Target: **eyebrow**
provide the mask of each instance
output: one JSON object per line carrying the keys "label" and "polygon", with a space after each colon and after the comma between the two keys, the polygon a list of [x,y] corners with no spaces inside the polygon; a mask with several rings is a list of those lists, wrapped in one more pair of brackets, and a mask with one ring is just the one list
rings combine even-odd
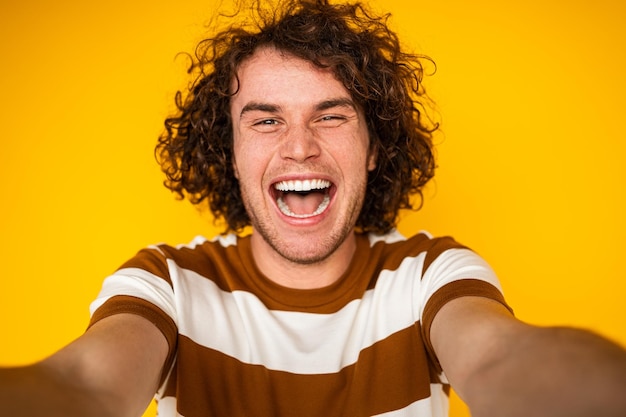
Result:
{"label": "eyebrow", "polygon": [[356,107],[353,101],[349,98],[337,98],[335,99],[331,99],[323,101],[317,104],[315,108],[318,111],[322,110],[326,110],[337,107],[348,107],[356,110]]}
{"label": "eyebrow", "polygon": [[[356,110],[356,107],[353,101],[349,98],[337,98],[325,100],[318,103],[315,107],[315,111],[322,111],[337,107],[347,107]],[[240,118],[244,116],[245,113],[253,111],[260,111],[272,113],[280,112],[281,108],[280,106],[268,103],[256,102],[250,102],[243,107],[240,113]]]}
{"label": "eyebrow", "polygon": [[250,102],[245,105],[241,110],[240,117],[242,117],[245,113],[253,111],[273,112],[277,112],[280,110],[280,106],[275,105],[266,103],[254,102]]}

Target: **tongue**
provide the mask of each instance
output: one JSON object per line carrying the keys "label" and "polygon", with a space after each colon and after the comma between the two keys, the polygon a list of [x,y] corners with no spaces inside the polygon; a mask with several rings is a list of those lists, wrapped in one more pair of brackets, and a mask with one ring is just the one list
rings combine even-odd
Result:
{"label": "tongue", "polygon": [[300,194],[291,192],[285,194],[282,198],[292,212],[296,214],[311,214],[317,210],[324,198],[324,193],[314,192],[306,194]]}

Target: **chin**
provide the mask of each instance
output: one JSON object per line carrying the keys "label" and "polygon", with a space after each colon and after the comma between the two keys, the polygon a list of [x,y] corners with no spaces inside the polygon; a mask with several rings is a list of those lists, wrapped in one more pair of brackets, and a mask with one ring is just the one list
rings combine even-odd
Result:
{"label": "chin", "polygon": [[292,245],[285,248],[280,248],[274,247],[278,254],[289,261],[296,264],[307,265],[320,263],[327,259],[335,250],[335,248],[328,248],[320,247],[319,245],[313,248],[297,248]]}

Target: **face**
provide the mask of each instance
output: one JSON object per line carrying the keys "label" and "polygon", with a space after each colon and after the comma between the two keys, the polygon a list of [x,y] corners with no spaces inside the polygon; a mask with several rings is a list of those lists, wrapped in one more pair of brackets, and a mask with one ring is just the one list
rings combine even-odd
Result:
{"label": "face", "polygon": [[315,67],[311,63],[270,48],[259,50],[242,64],[238,72],[240,88],[231,101],[234,141],[234,168],[239,181],[243,199],[253,227],[252,243],[255,257],[264,256],[276,257],[299,264],[309,264],[323,261],[335,254],[347,253],[354,244],[353,229],[361,209],[366,188],[367,172],[375,167],[374,156],[370,151],[368,132],[364,116],[343,85],[329,71]]}

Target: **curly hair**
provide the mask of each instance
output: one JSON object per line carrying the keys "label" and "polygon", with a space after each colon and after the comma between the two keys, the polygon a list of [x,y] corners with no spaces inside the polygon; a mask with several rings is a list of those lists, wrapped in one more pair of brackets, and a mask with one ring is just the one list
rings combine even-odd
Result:
{"label": "curly hair", "polygon": [[[177,112],[165,120],[165,129],[159,138],[155,154],[167,179],[163,183],[180,198],[188,198],[194,205],[206,201],[216,219],[223,219],[230,230],[240,231],[250,223],[233,170],[233,135],[229,109],[233,82],[237,80],[237,71],[242,62],[253,55],[259,47],[271,46],[322,67],[330,69],[364,111],[370,136],[370,146],[377,151],[376,169],[369,174],[365,200],[356,225],[357,230],[384,233],[395,227],[400,209],[419,209],[423,203],[422,187],[433,177],[436,166],[431,136],[438,127],[427,114],[430,102],[422,84],[424,73],[422,62],[431,58],[403,51],[396,34],[389,29],[387,22],[390,15],[376,16],[361,3],[345,4],[332,4],[327,0],[286,0],[277,7],[264,6],[257,0],[256,5],[249,8],[254,16],[249,22],[234,24],[197,44],[188,72],[194,76],[186,92],[178,91],[175,98]],[[412,200],[413,195],[418,197],[417,205]]]}

